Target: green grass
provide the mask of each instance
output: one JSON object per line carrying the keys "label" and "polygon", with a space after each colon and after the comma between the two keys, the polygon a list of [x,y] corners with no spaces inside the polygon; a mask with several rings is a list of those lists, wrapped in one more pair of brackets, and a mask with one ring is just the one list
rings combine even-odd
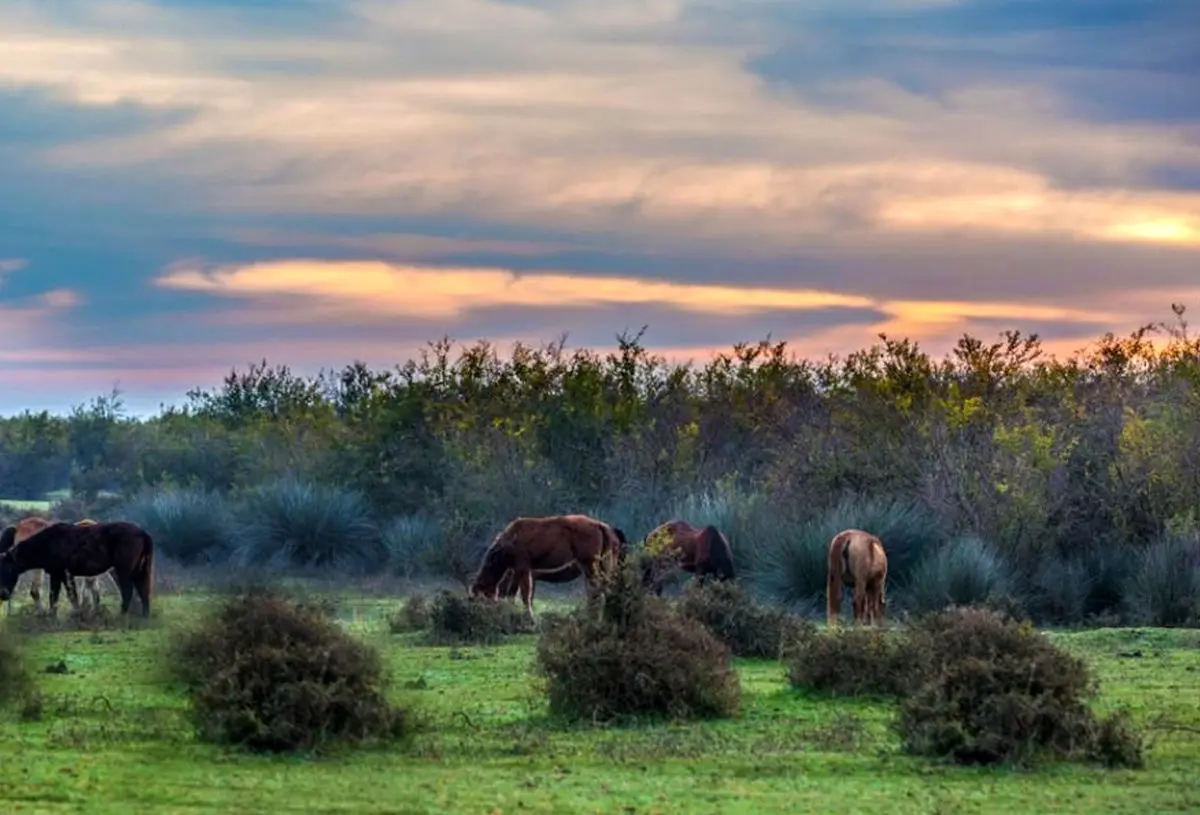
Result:
{"label": "green grass", "polygon": [[[1031,772],[941,766],[901,755],[887,726],[892,710],[883,703],[820,700],[790,691],[778,662],[738,660],[744,690],[743,713],[731,722],[627,728],[572,728],[547,719],[543,698],[531,687],[532,634],[498,647],[424,648],[413,635],[386,634],[385,617],[397,600],[346,596],[341,616],[350,630],[382,647],[394,672],[397,699],[410,699],[429,713],[431,726],[408,748],[344,754],[320,760],[248,756],[196,742],[185,724],[183,697],[157,675],[156,658],[174,626],[190,618],[209,601],[202,593],[161,597],[152,625],[97,632],[62,631],[31,636],[26,657],[46,698],[41,721],[0,720],[5,772],[0,773],[0,798],[10,812],[231,812],[646,812],[890,812],[1168,812],[1200,809],[1200,735],[1184,729],[1156,731],[1145,771],[1114,771],[1060,764]],[[1162,719],[1200,728],[1195,688],[1200,676],[1200,632],[1139,629],[1051,635],[1090,660],[1102,683],[1101,708],[1128,705],[1140,723]],[[62,661],[70,673],[41,673]]]}
{"label": "green grass", "polygon": [[0,508],[9,508],[12,510],[20,512],[47,512],[53,502],[44,500],[6,499],[0,499]]}

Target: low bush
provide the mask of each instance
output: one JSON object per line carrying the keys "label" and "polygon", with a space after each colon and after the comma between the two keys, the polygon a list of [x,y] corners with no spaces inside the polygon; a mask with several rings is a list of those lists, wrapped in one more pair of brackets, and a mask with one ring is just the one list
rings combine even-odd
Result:
{"label": "low bush", "polygon": [[272,590],[229,596],[203,621],[169,649],[171,674],[185,685],[200,738],[266,752],[318,750],[332,745],[395,741],[409,733],[414,719],[408,710],[392,706],[387,697],[389,680],[378,652],[347,634],[322,606],[292,600]]}
{"label": "low bush", "polygon": [[808,624],[780,607],[764,605],[756,601],[743,585],[735,581],[692,581],[686,587],[676,607],[682,616],[701,622],[719,639],[729,647],[733,656],[774,659],[779,657],[781,646],[791,633]]}
{"label": "low bush", "polygon": [[139,497],[123,507],[120,516],[143,527],[154,538],[156,550],[187,566],[219,561],[229,557],[236,534],[235,519],[221,494],[199,489],[180,489],[163,491]]}
{"label": "low bush", "polygon": [[929,670],[929,656],[900,634],[873,627],[850,627],[821,631],[800,639],[789,647],[785,660],[789,682],[793,687],[839,696],[857,696],[861,695],[899,697],[918,688]]}
{"label": "low bush", "polygon": [[1010,565],[985,541],[975,536],[970,535],[958,538],[929,551],[917,562],[903,591],[904,605],[907,610],[919,614],[941,610],[949,606],[983,605],[1012,597],[1017,586]]}
{"label": "low bush", "polygon": [[909,647],[930,654],[934,668],[921,686],[903,698],[895,725],[907,753],[949,759],[959,763],[1025,763],[1044,755],[1066,758],[1090,758],[1137,767],[1142,747],[1122,719],[1097,723],[1088,704],[1097,690],[1084,661],[1054,646],[1028,623],[1019,623],[982,609],[955,609],[919,619],[908,631]]}
{"label": "low bush", "polygon": [[23,705],[29,698],[34,688],[32,680],[24,660],[19,640],[11,633],[0,631],[0,710],[10,710]]}
{"label": "low bush", "polygon": [[427,641],[433,645],[467,644],[484,645],[494,644],[511,635],[533,632],[534,628],[523,608],[508,600],[495,601],[470,597],[464,594],[441,591],[428,607]]}
{"label": "low bush", "polygon": [[1192,625],[1200,621],[1200,539],[1193,535],[1169,535],[1145,550],[1131,580],[1128,594],[1135,618],[1142,624],[1165,627],[1174,627]]}
{"label": "low bush", "polygon": [[598,596],[544,630],[538,642],[536,667],[545,684],[551,713],[577,721],[614,721],[663,716],[679,719],[716,718],[734,715],[740,704],[740,683],[728,648],[697,620],[685,617],[661,598],[648,595],[641,587],[640,576],[632,562],[600,578]]}
{"label": "low bush", "polygon": [[413,595],[397,608],[388,618],[389,631],[397,634],[424,630],[429,627],[431,618],[429,600],[423,595]]}
{"label": "low bush", "polygon": [[283,569],[291,567],[310,568],[330,568],[360,573],[378,570],[386,564],[386,554],[379,530],[372,520],[363,496],[357,492],[329,486],[305,483],[290,479],[284,479],[250,491],[240,511],[243,543],[238,547],[238,559],[244,566]]}

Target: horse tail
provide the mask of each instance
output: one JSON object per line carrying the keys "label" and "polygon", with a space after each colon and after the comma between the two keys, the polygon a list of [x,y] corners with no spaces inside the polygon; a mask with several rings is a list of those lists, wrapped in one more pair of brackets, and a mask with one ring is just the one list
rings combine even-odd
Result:
{"label": "horse tail", "polygon": [[709,525],[701,533],[708,537],[707,571],[722,580],[730,580],[734,578],[735,574],[732,553],[728,540],[715,526]]}
{"label": "horse tail", "polygon": [[621,528],[609,525],[617,542],[616,548],[617,554],[617,563],[622,564],[626,561],[628,554],[628,546],[629,542],[625,533]]}
{"label": "horse tail", "polygon": [[135,568],[135,573],[139,575],[144,582],[145,592],[145,604],[148,608],[154,585],[154,543],[151,535],[144,530],[140,530],[140,536],[143,542],[142,551]]}
{"label": "horse tail", "polygon": [[0,553],[6,552],[14,546],[17,531],[15,525],[9,525],[0,532]]}
{"label": "horse tail", "polygon": [[841,598],[844,576],[849,568],[849,543],[852,535],[846,530],[835,535],[830,543],[827,560],[827,623],[832,626],[840,614]]}

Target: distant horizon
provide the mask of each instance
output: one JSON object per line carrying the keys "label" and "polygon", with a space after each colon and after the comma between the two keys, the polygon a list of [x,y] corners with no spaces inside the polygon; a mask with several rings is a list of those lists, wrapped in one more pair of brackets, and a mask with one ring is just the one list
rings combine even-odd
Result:
{"label": "distant horizon", "polygon": [[265,5],[249,0],[8,0],[0,4],[0,138],[0,414],[85,403],[119,383],[129,404],[152,412],[258,358],[311,373],[359,358],[383,368],[442,335],[543,344],[567,332],[573,347],[611,348],[614,334],[650,325],[645,343],[676,358],[702,360],[742,339],[772,335],[810,359],[866,348],[880,332],[917,341],[937,357],[965,332],[986,339],[1008,328],[1039,334],[1056,356],[1170,316],[1171,302],[1200,303],[1200,95],[1195,94],[1200,3],[1031,4],[991,0],[868,0],[785,4],[722,0],[334,0]]}

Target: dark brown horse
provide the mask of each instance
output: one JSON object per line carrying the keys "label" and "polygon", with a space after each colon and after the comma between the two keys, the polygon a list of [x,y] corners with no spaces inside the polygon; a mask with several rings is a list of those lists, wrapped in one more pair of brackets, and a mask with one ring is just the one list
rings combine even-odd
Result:
{"label": "dark brown horse", "polygon": [[882,625],[884,616],[887,569],[887,557],[880,538],[860,530],[853,529],[840,532],[831,539],[828,554],[827,605],[827,625],[834,627],[840,618],[842,594],[847,587],[853,590],[852,622]]}
{"label": "dark brown horse", "polygon": [[[20,520],[15,525],[5,528],[0,535],[0,554],[19,542],[51,525],[53,521],[34,516]],[[41,597],[44,580],[44,570],[34,569],[29,572],[29,593],[34,602],[36,611],[41,612]],[[101,599],[97,576],[80,577],[95,606],[99,607]],[[65,581],[69,600],[75,610],[79,609],[79,597],[75,577],[71,576]],[[76,523],[80,526],[96,525],[96,521],[84,518]],[[111,573],[105,572],[112,581]],[[11,598],[8,602],[11,612]],[[51,612],[55,610],[52,603]]]}
{"label": "dark brown horse", "polygon": [[517,587],[530,619],[536,623],[532,608],[532,600],[535,580],[554,575],[561,578],[552,582],[565,582],[566,574],[572,570],[579,570],[571,579],[582,575],[590,591],[594,584],[597,568],[603,561],[613,566],[620,557],[622,534],[606,523],[586,515],[571,514],[539,517],[519,517],[508,524],[497,536],[484,555],[478,572],[469,590],[469,595],[498,599],[502,582],[511,573],[512,584]]}
{"label": "dark brown horse", "polygon": [[52,524],[15,544],[0,556],[0,600],[6,600],[11,596],[21,573],[40,568],[50,575],[50,607],[54,609],[63,583],[74,577],[95,577],[112,569],[121,595],[121,612],[127,614],[135,589],[140,598],[144,615],[149,616],[153,583],[153,541],[148,533],[135,524],[127,522],[117,522],[82,525],[61,522]]}
{"label": "dark brown horse", "polygon": [[675,567],[694,574],[699,578],[711,577],[720,580],[732,580],[735,576],[732,552],[728,539],[712,524],[698,529],[679,519],[673,519],[662,524],[647,535],[643,543],[642,577],[644,585],[661,595],[666,577]]}
{"label": "dark brown horse", "polygon": [[[531,604],[536,590],[536,582],[542,582],[556,584],[564,584],[572,582],[580,578],[584,574],[577,561],[564,562],[558,570],[534,571],[534,583],[530,593],[530,600]],[[515,597],[518,593],[519,587],[514,571],[510,570],[500,582],[498,586],[498,596],[506,599]],[[628,540],[623,530],[617,527],[611,527],[618,541],[618,561],[623,562],[627,553]]]}

